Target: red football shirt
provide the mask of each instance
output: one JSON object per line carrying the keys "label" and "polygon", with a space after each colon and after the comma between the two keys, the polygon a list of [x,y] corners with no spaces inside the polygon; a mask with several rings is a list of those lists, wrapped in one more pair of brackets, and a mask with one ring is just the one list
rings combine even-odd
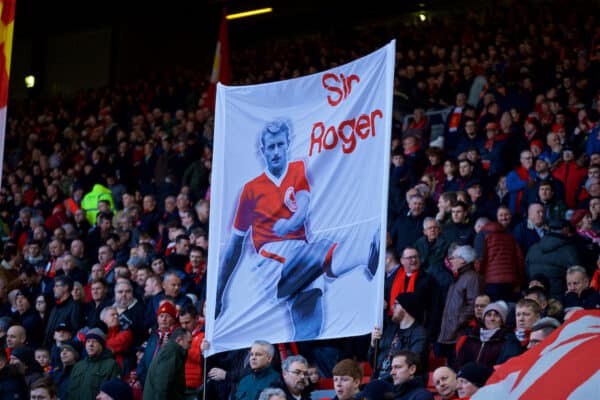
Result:
{"label": "red football shirt", "polygon": [[306,240],[305,230],[303,225],[298,229],[287,234],[283,237],[279,237],[274,234],[273,229],[275,222],[282,218],[289,219],[296,211],[295,194],[301,191],[311,192],[305,172],[304,161],[295,161],[288,164],[287,170],[279,184],[271,177],[263,173],[245,185],[241,195],[233,227],[240,232],[245,232],[252,226],[252,237],[256,250],[260,249],[265,243],[287,240]]}

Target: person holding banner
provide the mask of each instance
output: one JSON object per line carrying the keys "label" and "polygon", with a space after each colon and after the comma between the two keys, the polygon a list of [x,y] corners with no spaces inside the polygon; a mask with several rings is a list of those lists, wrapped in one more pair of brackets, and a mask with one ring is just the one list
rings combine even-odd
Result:
{"label": "person holding banner", "polygon": [[252,240],[254,249],[260,257],[258,265],[261,269],[274,267],[281,275],[276,281],[276,301],[287,301],[294,329],[294,341],[310,339],[318,336],[323,323],[322,297],[324,288],[321,276],[325,274],[330,278],[335,278],[357,267],[366,265],[367,278],[372,279],[376,272],[379,258],[379,231],[375,232],[372,241],[367,240],[362,248],[359,243],[346,243],[323,239],[311,242],[307,239],[306,224],[310,209],[311,189],[307,176],[304,162],[300,160],[288,162],[291,130],[288,121],[277,120],[266,124],[260,134],[260,150],[266,164],[266,171],[244,185],[235,216],[232,233],[221,263],[218,280],[215,313],[215,319],[225,312],[225,290],[235,269],[241,262],[245,238]]}

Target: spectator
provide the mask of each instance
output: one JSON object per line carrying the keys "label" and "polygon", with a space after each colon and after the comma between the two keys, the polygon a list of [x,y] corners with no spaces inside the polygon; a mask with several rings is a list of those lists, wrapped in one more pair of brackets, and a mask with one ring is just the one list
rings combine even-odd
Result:
{"label": "spectator", "polygon": [[71,340],[62,344],[60,348],[60,355],[61,365],[52,371],[50,375],[54,382],[57,388],[58,399],[67,399],[68,391],[70,381],[70,377],[74,366],[81,358],[83,347],[79,341]]}
{"label": "spectator", "polygon": [[46,327],[44,343],[44,346],[49,347],[51,344],[53,335],[57,326],[62,323],[67,323],[73,330],[77,331],[82,326],[82,312],[79,304],[72,299],[71,294],[73,283],[69,277],[63,275],[55,277],[53,292],[57,303],[50,313]]}
{"label": "spectator", "polygon": [[112,299],[108,295],[108,283],[102,278],[97,278],[90,282],[91,301],[85,304],[86,326],[90,327],[95,326],[100,319],[100,312],[112,303]]}
{"label": "spectator", "polygon": [[531,203],[528,208],[527,219],[516,226],[513,231],[514,236],[521,248],[523,255],[527,255],[529,248],[540,240],[545,234],[547,228],[545,224],[545,212],[543,206],[538,203]]}
{"label": "spectator", "polygon": [[143,357],[137,366],[137,376],[143,384],[145,382],[146,374],[150,366],[152,361],[163,345],[166,344],[168,339],[171,334],[177,327],[177,310],[174,304],[168,300],[164,300],[160,305],[156,313],[157,327],[153,329],[147,342]]}
{"label": "spectator", "polygon": [[11,351],[10,360],[10,364],[16,366],[17,370],[24,376],[26,385],[31,388],[32,383],[43,376],[44,372],[42,368],[35,359],[34,351],[29,346],[19,346]]}
{"label": "spectator", "polygon": [[102,383],[112,378],[119,377],[120,373],[120,368],[111,353],[106,347],[106,335],[100,328],[93,328],[88,331],[85,338],[85,349],[88,357],[76,363],[72,370],[69,385],[68,394],[68,398],[84,400],[94,400],[99,391]]}
{"label": "spectator", "polygon": [[483,325],[478,332],[468,335],[465,341],[460,346],[457,346],[457,365],[459,368],[468,363],[473,362],[490,367],[494,366],[499,355],[504,345],[504,341],[505,333],[504,328],[508,313],[508,306],[503,300],[488,304],[483,313]]}
{"label": "spectator", "polygon": [[287,400],[297,399],[300,400],[306,400],[310,399],[310,395],[306,391],[307,384],[306,379],[308,375],[308,363],[305,358],[299,355],[295,355],[287,358],[282,364],[282,380],[279,385],[282,390],[286,393]]}
{"label": "spectator", "polygon": [[46,400],[56,400],[58,394],[54,385],[52,381],[46,377],[38,379],[32,383],[30,390],[30,400],[39,400],[41,399]]}
{"label": "spectator", "polygon": [[455,371],[448,367],[442,366],[433,371],[432,380],[438,394],[442,400],[458,400],[457,393],[457,375]]}
{"label": "spectator", "polygon": [[114,378],[104,382],[100,387],[100,391],[95,400],[128,400],[133,398],[132,389],[124,382],[118,379]]}
{"label": "spectator", "polygon": [[425,389],[421,374],[419,359],[419,355],[409,351],[402,350],[394,354],[392,361],[392,370],[391,374],[394,386],[395,399],[408,400],[433,400],[433,395]]}
{"label": "spectator", "polygon": [[513,299],[515,292],[521,285],[524,273],[524,259],[519,246],[514,237],[502,227],[499,223],[493,222],[486,218],[479,218],[474,225],[476,234],[474,247],[478,257],[476,265],[485,282],[485,291],[493,301],[504,299],[509,301]]}
{"label": "spectator", "polygon": [[133,342],[133,332],[129,329],[124,329],[120,326],[118,313],[115,307],[108,306],[103,309],[100,315],[100,320],[107,325],[108,329],[106,337],[106,348],[112,352],[115,359],[121,368],[121,370],[124,370],[124,357],[126,357],[130,351],[131,346]]}
{"label": "spectator", "polygon": [[425,201],[423,197],[415,194],[408,199],[408,211],[398,217],[393,224],[390,233],[398,253],[402,253],[407,246],[411,246],[422,234],[422,226],[424,218]]}
{"label": "spectator", "polygon": [[336,393],[335,400],[353,400],[359,391],[359,387],[362,381],[363,373],[361,368],[356,361],[349,359],[344,359],[336,364],[332,371],[333,377],[334,389]]}
{"label": "spectator", "polygon": [[252,370],[250,374],[246,375],[240,382],[235,395],[235,400],[249,399],[255,399],[261,391],[266,388],[275,384],[279,378],[278,374],[271,365],[275,350],[272,344],[265,341],[257,340],[253,344],[250,350],[250,356],[249,363]]}
{"label": "spectator", "polygon": [[543,274],[550,280],[550,296],[557,299],[561,299],[566,290],[565,279],[565,273],[569,266],[580,263],[580,256],[575,245],[564,235],[566,222],[555,220],[549,223],[550,231],[538,242],[531,247],[527,254],[525,262],[525,272],[529,278],[537,274]]}
{"label": "spectator", "polygon": [[566,279],[567,291],[564,296],[563,303],[565,310],[567,310],[572,307],[581,307],[585,309],[596,309],[600,308],[600,294],[589,286],[589,279],[586,271],[582,266],[575,265],[568,268],[566,272]]}
{"label": "spectator", "polygon": [[5,399],[25,400],[29,397],[27,396],[28,390],[27,385],[25,382],[23,374],[18,370],[17,366],[9,364],[5,351],[0,351],[0,398]]}
{"label": "spectator", "polygon": [[421,268],[432,276],[445,293],[452,282],[451,274],[448,273],[444,265],[444,261],[449,245],[447,241],[440,236],[440,223],[435,219],[427,216],[423,222],[423,231],[424,235],[415,242],[415,247],[420,256]]}
{"label": "spectator", "polygon": [[506,176],[506,185],[510,195],[509,206],[513,214],[521,214],[521,204],[526,194],[526,189],[532,187],[535,183],[535,172],[532,168],[533,164],[533,155],[529,150],[525,150],[520,153],[520,165],[512,171]]}
{"label": "spectator", "polygon": [[178,328],[173,332],[168,341],[160,350],[150,365],[144,387],[144,400],[157,399],[157,400],[167,398],[176,400],[185,399],[185,361],[187,354],[192,342],[192,336],[190,332],[183,328]]}
{"label": "spectator", "polygon": [[493,369],[476,363],[468,363],[460,369],[457,375],[457,393],[460,398],[469,398],[479,390],[486,382],[493,373]]}
{"label": "spectator", "polygon": [[541,342],[555,330],[560,327],[560,323],[557,319],[550,317],[545,317],[540,319],[533,325],[528,345],[528,349],[532,348]]}
{"label": "spectator", "polygon": [[516,327],[513,333],[508,334],[505,339],[505,343],[497,360],[497,364],[502,364],[512,357],[522,354],[527,348],[530,338],[531,330],[536,321],[540,319],[541,311],[539,305],[535,301],[528,299],[520,299],[516,305]]}
{"label": "spectator", "polygon": [[448,359],[449,364],[453,366],[455,359],[455,347],[461,331],[466,327],[469,321],[473,317],[475,298],[482,293],[482,284],[480,276],[474,270],[473,263],[475,260],[475,250],[470,246],[459,246],[453,250],[450,260],[452,271],[455,276],[455,281],[450,287],[446,299],[438,341],[441,345],[444,353]]}
{"label": "spectator", "polygon": [[10,358],[11,351],[16,348],[22,346],[26,345],[27,339],[27,333],[24,327],[20,325],[12,325],[6,332],[6,353]]}
{"label": "spectator", "polygon": [[416,321],[414,315],[421,314],[418,298],[414,293],[403,293],[398,294],[393,304],[393,312],[390,323],[385,327],[383,333],[380,327],[374,327],[371,336],[371,347],[367,358],[372,359],[377,353],[377,361],[374,367],[374,372],[373,376],[380,379],[384,379],[390,377],[392,357],[398,350],[409,350],[418,354],[421,358],[421,363],[425,362],[425,356],[428,350],[427,341],[427,333],[421,324]]}
{"label": "spectator", "polygon": [[204,323],[200,321],[198,313],[194,305],[188,304],[181,309],[179,313],[179,322],[182,328],[187,329],[192,335],[192,340],[190,349],[188,350],[187,357],[185,364],[185,371],[186,387],[190,390],[196,391],[202,383],[203,370],[202,369],[202,361],[201,344],[205,337],[204,330]]}
{"label": "spectator", "polygon": [[442,230],[441,237],[449,244],[455,243],[459,245],[469,245],[473,243],[474,235],[473,227],[468,218],[468,207],[466,203],[459,201],[451,206],[451,220],[442,226]]}
{"label": "spectator", "polygon": [[[401,256],[402,268],[397,272],[391,287],[389,304],[393,303],[392,299],[396,299],[397,295],[403,293],[414,293],[417,297],[421,306],[419,310],[413,310],[419,314],[412,316],[425,327],[430,337],[434,337],[437,333],[440,321],[441,297],[437,283],[431,276],[424,271],[420,271],[420,264],[419,255],[416,249],[412,247],[406,247]],[[391,316],[394,310],[391,306],[388,314]]]}
{"label": "spectator", "polygon": [[258,398],[258,400],[286,400],[286,395],[284,391],[280,389],[276,388],[268,388],[263,390]]}

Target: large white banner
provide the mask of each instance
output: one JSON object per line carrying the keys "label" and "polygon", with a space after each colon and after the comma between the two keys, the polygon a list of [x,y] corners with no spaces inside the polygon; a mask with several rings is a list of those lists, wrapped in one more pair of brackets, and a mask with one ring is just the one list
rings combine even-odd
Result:
{"label": "large white banner", "polygon": [[218,85],[217,96],[211,201],[206,338],[210,343],[208,354],[246,347],[258,339],[276,343],[367,334],[382,319],[387,197],[391,130],[395,45],[394,40],[384,47],[360,59],[324,72],[291,80],[258,85],[230,87]]}

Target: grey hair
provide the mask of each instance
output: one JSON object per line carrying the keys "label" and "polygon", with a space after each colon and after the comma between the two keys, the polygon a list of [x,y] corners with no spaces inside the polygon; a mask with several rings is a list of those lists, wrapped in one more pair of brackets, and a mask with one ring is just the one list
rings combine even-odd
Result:
{"label": "grey hair", "polygon": [[481,217],[476,220],[475,227],[482,227],[491,221],[490,220],[490,219],[486,217]]}
{"label": "grey hair", "polygon": [[262,391],[258,399],[259,400],[270,400],[272,396],[280,396],[284,398],[286,398],[286,394],[285,393],[282,389],[276,388],[267,388]]}
{"label": "grey hair", "polygon": [[282,364],[282,370],[289,372],[290,366],[291,368],[292,363],[297,362],[301,363],[307,366],[308,368],[308,362],[303,356],[299,355],[295,355],[288,357]]}
{"label": "grey hair", "polygon": [[272,356],[273,358],[275,350],[273,345],[269,342],[264,340],[255,340],[252,344],[252,346],[259,345],[265,348],[265,349],[271,358]]}
{"label": "grey hair", "polygon": [[100,319],[103,320],[107,312],[111,310],[115,310],[116,312],[116,307],[111,306],[107,306],[103,308],[100,313]]}
{"label": "grey hair", "polygon": [[566,274],[569,275],[579,272],[583,275],[584,278],[588,279],[588,275],[586,269],[583,267],[579,265],[573,265],[567,269]]}
{"label": "grey hair", "polygon": [[434,218],[430,217],[426,217],[423,222],[423,229],[426,229],[426,225],[429,223],[433,222],[438,228],[440,227],[440,223]]}
{"label": "grey hair", "polygon": [[462,245],[464,246],[459,246],[455,248],[452,255],[455,257],[461,258],[467,263],[471,263],[476,260],[476,253],[472,246],[466,245]]}

